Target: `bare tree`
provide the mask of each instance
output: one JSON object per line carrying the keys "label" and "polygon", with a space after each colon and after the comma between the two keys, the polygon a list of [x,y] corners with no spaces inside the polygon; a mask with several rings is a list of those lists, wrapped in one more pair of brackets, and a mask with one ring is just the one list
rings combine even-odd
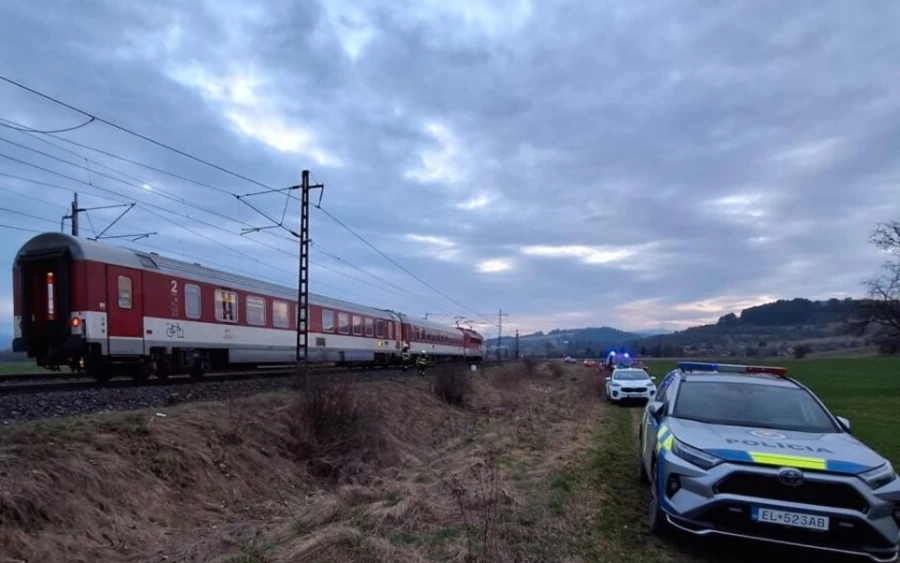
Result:
{"label": "bare tree", "polygon": [[847,322],[849,332],[857,334],[870,334],[882,352],[895,353],[900,347],[900,220],[879,224],[870,237],[870,241],[878,248],[894,256],[881,266],[880,273],[864,282],[867,288],[867,298],[858,302],[853,315]]}

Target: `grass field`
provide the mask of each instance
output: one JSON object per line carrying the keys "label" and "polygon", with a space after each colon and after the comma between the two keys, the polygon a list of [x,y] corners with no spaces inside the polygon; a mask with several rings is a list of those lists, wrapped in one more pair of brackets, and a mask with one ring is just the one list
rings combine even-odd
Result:
{"label": "grass field", "polygon": [[[595,519],[582,532],[596,545],[603,545],[602,551],[583,558],[589,561],[697,563],[747,563],[770,559],[827,562],[849,562],[863,559],[838,557],[805,550],[770,546],[761,543],[715,539],[700,541],[686,535],[675,535],[662,541],[650,535],[645,524],[649,489],[636,481],[636,435],[642,407],[612,407],[604,410],[595,432],[595,452],[575,467],[573,489],[588,492],[583,503],[592,497],[602,499]],[[855,436],[892,461],[896,467],[900,465],[900,437],[893,414],[900,406],[900,358],[860,358],[856,359],[818,359],[788,360],[767,364],[787,367],[789,374],[809,386],[834,413],[850,418]],[[674,360],[649,362],[651,372],[660,379],[677,364]],[[733,358],[725,363],[738,363]]]}
{"label": "grass field", "polygon": [[[855,436],[892,461],[894,465],[900,467],[900,432],[897,428],[896,411],[900,410],[900,358],[870,357],[858,358],[786,360],[775,362],[763,362],[764,365],[776,365],[788,368],[788,374],[810,387],[834,414],[847,417],[850,421]],[[660,378],[675,366],[675,361],[649,361],[650,371]],[[730,359],[722,362],[738,364],[739,360]]]}
{"label": "grass field", "polygon": [[22,373],[44,373],[48,371],[35,365],[34,362],[0,362],[0,377],[7,374]]}

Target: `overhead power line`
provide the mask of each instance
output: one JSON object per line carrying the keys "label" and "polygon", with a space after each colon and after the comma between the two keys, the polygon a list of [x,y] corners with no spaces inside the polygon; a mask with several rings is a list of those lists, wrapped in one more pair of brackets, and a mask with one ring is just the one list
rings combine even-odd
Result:
{"label": "overhead power line", "polygon": [[162,142],[156,140],[125,127],[97,116],[60,100],[54,97],[31,88],[0,74],[0,80],[4,81],[19,88],[78,113],[86,117],[91,118],[123,132],[127,133],[160,147],[166,149],[235,177],[265,188],[274,189],[269,186],[245,176],[227,169],[204,159],[195,156]]}
{"label": "overhead power line", "polygon": [[0,224],[0,228],[19,231],[28,232],[38,234],[44,231],[39,230],[21,227],[3,224]]}
{"label": "overhead power line", "polygon": [[[10,129],[23,132],[29,132],[47,134],[54,134],[73,131],[84,127],[94,122],[95,118],[91,117],[88,121],[72,127],[50,130],[38,130],[24,126],[20,126],[4,123],[0,123],[0,127],[4,127]],[[0,119],[0,122],[7,121],[3,119]]]}
{"label": "overhead power line", "polygon": [[[233,197],[234,193],[226,189],[191,178],[130,158],[125,157],[88,145],[51,133],[46,134],[68,144],[92,151],[117,160],[141,167],[187,182],[216,191]],[[27,131],[23,131],[38,140],[49,145],[68,152],[80,158],[84,158],[83,156],[48,141]],[[21,125],[8,119],[0,119],[0,122],[3,122],[19,126]]]}
{"label": "overhead power line", "polygon": [[[139,190],[143,193],[148,192],[144,185],[150,186],[150,191],[162,197],[181,204],[219,217],[224,219],[245,225],[249,224],[210,208],[171,194],[167,191],[136,178],[130,177],[132,181],[128,181],[94,170],[87,166],[69,161],[65,159],[25,145],[0,137],[0,141],[41,155],[45,157],[86,171],[96,176],[107,178]],[[128,175],[98,162],[88,159],[83,160],[111,170],[128,178]],[[93,182],[87,184],[93,186]]]}
{"label": "overhead power line", "polygon": [[[130,183],[111,176],[94,172],[100,176],[112,179],[139,190],[144,195],[154,195],[204,211],[217,216],[249,227],[250,224],[228,216],[209,208],[170,194],[161,188],[151,186],[152,190],[149,192],[141,187],[148,183],[143,180],[129,175],[117,169],[91,159],[84,159],[96,166],[100,166],[132,180],[137,183]],[[402,293],[398,294],[364,280],[360,280],[343,272],[329,268],[321,264],[310,262],[315,266],[329,270],[335,273],[384,291],[406,298],[412,298],[430,307],[434,304],[374,274],[363,269],[318,245],[313,245],[324,254],[384,284],[395,288]],[[91,172],[90,168],[55,156],[45,152],[0,137],[0,141],[31,151],[56,161]],[[67,152],[79,158],[84,158],[68,149],[56,145],[38,137],[37,139],[54,147]],[[263,246],[277,250],[296,258],[296,254],[285,251],[254,239],[249,239]],[[204,236],[202,237],[217,245],[222,246],[223,242]],[[88,184],[76,178],[66,178],[75,181],[79,181],[90,187],[98,187],[92,183]],[[194,219],[200,223],[212,227],[213,225]],[[229,234],[234,234],[220,227],[218,229]],[[156,213],[145,210],[155,216],[159,217]],[[235,195],[225,190],[220,190],[231,195]],[[98,188],[104,191],[109,191],[102,187]],[[159,218],[172,222],[164,217]],[[287,237],[277,237],[287,239]]]}
{"label": "overhead power line", "polygon": [[372,243],[345,224],[328,211],[326,209],[320,208],[323,213],[354,236],[398,268],[436,293],[458,306],[466,310],[484,318],[485,316],[450,297],[413,273],[376,247]]}
{"label": "overhead power line", "polygon": [[[113,128],[141,139],[152,144],[171,151],[196,162],[204,164],[219,171],[274,192],[279,191],[273,187],[181,150],[177,148],[95,115],[47,94],[27,86],[8,77],[0,75],[0,80],[96,121],[103,123]],[[330,218],[395,266],[417,281],[452,303],[486,320],[486,316],[462,304],[436,288],[398,263],[325,209],[317,207]]]}

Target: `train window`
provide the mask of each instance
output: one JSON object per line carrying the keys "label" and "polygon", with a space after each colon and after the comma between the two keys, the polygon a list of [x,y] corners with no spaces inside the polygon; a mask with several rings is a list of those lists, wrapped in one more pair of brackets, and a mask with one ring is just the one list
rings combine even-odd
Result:
{"label": "train window", "polygon": [[236,293],[224,290],[218,289],[215,292],[215,304],[216,320],[221,322],[236,323],[238,319],[237,309],[238,297]]}
{"label": "train window", "polygon": [[188,319],[199,319],[201,316],[201,290],[199,286],[192,284],[187,284],[184,286],[185,298],[185,314]]}
{"label": "train window", "polygon": [[334,332],[334,313],[332,310],[322,309],[322,327],[323,332]]}
{"label": "train window", "polygon": [[380,320],[376,320],[376,337],[379,338],[384,338],[385,334],[385,332],[384,321],[379,319]]}
{"label": "train window", "polygon": [[346,313],[338,313],[338,326],[340,334],[349,334],[350,328],[349,315]]}
{"label": "train window", "polygon": [[365,320],[365,334],[368,338],[374,336],[374,323],[373,319],[367,318]]}
{"label": "train window", "polygon": [[247,323],[251,325],[260,326],[266,326],[266,302],[264,298],[252,296],[248,296],[246,300],[246,305]]}
{"label": "train window", "polygon": [[418,341],[422,339],[422,330],[420,327],[416,327],[416,340]]}
{"label": "train window", "polygon": [[390,321],[387,323],[388,329],[388,339],[390,340],[394,340],[394,323]]}
{"label": "train window", "polygon": [[277,328],[284,328],[282,329],[290,328],[289,315],[289,304],[283,301],[273,300],[272,306],[273,314],[273,325]]}
{"label": "train window", "polygon": [[353,318],[353,335],[358,335],[356,336],[362,335],[362,321],[361,317],[354,315]]}
{"label": "train window", "polygon": [[132,279],[129,277],[120,275],[117,282],[118,296],[118,307],[122,309],[131,309],[133,300],[132,291]]}

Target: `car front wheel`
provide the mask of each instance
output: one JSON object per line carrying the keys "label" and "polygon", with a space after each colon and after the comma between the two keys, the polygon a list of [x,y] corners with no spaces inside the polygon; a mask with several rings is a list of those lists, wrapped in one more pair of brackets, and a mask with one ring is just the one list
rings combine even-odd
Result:
{"label": "car front wheel", "polygon": [[668,524],[664,511],[661,509],[659,500],[658,471],[659,471],[657,461],[653,460],[651,468],[651,497],[648,506],[648,527],[653,534],[660,537],[665,536],[668,531]]}
{"label": "car front wheel", "polygon": [[642,484],[646,484],[650,482],[649,477],[643,464],[643,454],[642,441],[638,439],[639,448],[638,455],[637,455],[638,473],[639,482]]}

